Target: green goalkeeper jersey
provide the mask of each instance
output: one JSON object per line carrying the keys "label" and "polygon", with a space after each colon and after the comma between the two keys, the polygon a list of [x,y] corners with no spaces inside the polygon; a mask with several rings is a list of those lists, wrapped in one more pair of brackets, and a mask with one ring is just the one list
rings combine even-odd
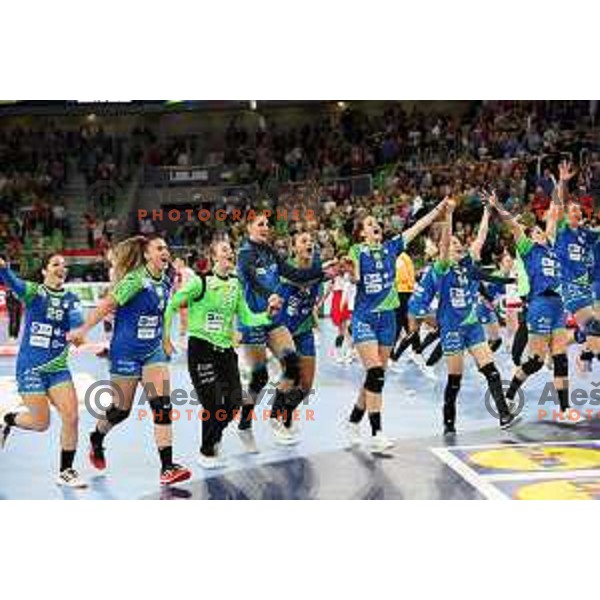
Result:
{"label": "green goalkeeper jersey", "polygon": [[174,294],[167,306],[165,316],[165,333],[170,333],[173,316],[182,305],[187,304],[188,310],[188,336],[202,339],[222,348],[229,348],[233,346],[235,330],[235,317],[239,318],[242,324],[248,326],[268,325],[271,321],[267,313],[253,313],[245,302],[241,285],[235,274],[224,277],[211,273],[201,277],[195,276],[180,290]]}

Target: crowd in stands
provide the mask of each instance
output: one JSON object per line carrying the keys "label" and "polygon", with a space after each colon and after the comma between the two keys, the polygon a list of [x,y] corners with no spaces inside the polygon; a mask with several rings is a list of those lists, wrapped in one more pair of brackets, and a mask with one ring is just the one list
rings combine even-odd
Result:
{"label": "crowd in stands", "polygon": [[[317,208],[318,223],[314,226],[325,254],[340,255],[351,244],[353,223],[363,210],[370,210],[383,221],[389,234],[400,230],[412,219],[449,193],[459,200],[458,229],[466,239],[473,234],[481,211],[481,190],[496,189],[509,208],[523,213],[539,211],[549,205],[552,185],[550,173],[561,157],[571,156],[581,167],[572,192],[584,205],[592,205],[600,183],[594,133],[594,117],[590,102],[499,102],[473,103],[467,113],[458,116],[414,109],[407,111],[398,103],[375,115],[350,106],[318,116],[313,123],[292,129],[263,119],[258,127],[249,131],[242,120],[233,117],[223,136],[223,152],[211,152],[207,162],[221,163],[235,172],[235,183],[257,183],[258,196],[243,202],[241,207],[295,207],[308,203]],[[0,131],[0,252],[21,256],[64,247],[64,238],[76,227],[86,227],[88,246],[103,251],[113,242],[117,224],[115,211],[118,200],[115,190],[134,178],[140,165],[185,167],[196,164],[201,146],[199,137],[193,134],[162,139],[146,127],[135,128],[129,136],[109,136],[93,118],[77,131],[63,132],[52,126],[38,132],[19,129]],[[243,235],[242,223],[229,227],[227,223],[191,220],[170,228],[150,221],[140,224],[141,233],[163,232],[175,248],[198,248],[201,262],[213,235],[227,233],[236,239]],[[69,177],[76,172],[84,174],[92,204],[83,223],[71,223],[60,196]],[[349,184],[330,183],[346,176],[371,175],[369,193],[357,194]],[[279,237],[284,237],[297,226],[287,219],[274,224]],[[502,231],[491,235],[495,253],[502,250]]]}

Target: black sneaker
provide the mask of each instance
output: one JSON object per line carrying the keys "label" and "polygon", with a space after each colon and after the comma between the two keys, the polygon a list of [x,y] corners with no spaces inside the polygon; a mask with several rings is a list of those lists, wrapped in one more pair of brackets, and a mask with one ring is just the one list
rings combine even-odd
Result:
{"label": "black sneaker", "polygon": [[11,426],[3,422],[0,426],[0,449],[3,449],[5,446],[8,438],[11,431]]}
{"label": "black sneaker", "polygon": [[517,423],[518,421],[517,417],[511,413],[507,413],[500,416],[500,427],[504,430],[508,429]]}
{"label": "black sneaker", "polygon": [[452,435],[456,434],[455,424],[451,422],[446,422],[444,425],[444,435]]}

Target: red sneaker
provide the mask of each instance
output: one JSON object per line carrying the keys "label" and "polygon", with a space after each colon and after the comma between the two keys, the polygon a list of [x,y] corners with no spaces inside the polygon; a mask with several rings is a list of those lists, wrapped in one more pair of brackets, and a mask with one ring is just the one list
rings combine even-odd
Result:
{"label": "red sneaker", "polygon": [[106,470],[106,461],[104,453],[104,448],[100,445],[90,443],[89,458],[90,462],[95,469],[100,470]]}
{"label": "red sneaker", "polygon": [[188,480],[192,474],[190,470],[180,465],[176,464],[172,464],[171,466],[167,468],[162,471],[160,477],[160,481],[161,485],[170,485]]}

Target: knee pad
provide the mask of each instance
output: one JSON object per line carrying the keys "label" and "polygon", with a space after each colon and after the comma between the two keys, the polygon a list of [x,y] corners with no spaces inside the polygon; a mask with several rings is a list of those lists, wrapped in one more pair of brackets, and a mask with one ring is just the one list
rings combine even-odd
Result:
{"label": "knee pad", "polygon": [[498,339],[490,340],[488,343],[489,346],[492,351],[492,352],[496,352],[501,346],[502,345],[502,341],[499,337]]}
{"label": "knee pad", "polygon": [[293,382],[296,387],[299,383],[300,377],[300,363],[299,356],[294,351],[285,355],[281,360],[283,371],[283,376],[284,378]]}
{"label": "knee pad", "polygon": [[500,374],[497,368],[494,363],[489,363],[480,369],[481,374],[485,376],[487,380],[491,383],[496,381],[501,382]]}
{"label": "knee pad", "polygon": [[554,373],[555,377],[568,377],[568,369],[569,365],[568,362],[568,358],[566,354],[553,355]]}
{"label": "knee pad", "polygon": [[364,389],[370,392],[380,394],[382,391],[384,386],[385,374],[383,367],[372,367],[367,370],[366,376],[364,384]]}
{"label": "knee pad", "polygon": [[542,359],[537,355],[532,356],[534,357],[529,357],[526,361],[522,363],[521,368],[526,375],[529,376],[539,371],[543,367],[544,363]]}
{"label": "knee pad", "polygon": [[594,317],[587,322],[584,327],[584,332],[586,336],[596,337],[600,337],[600,320]]}
{"label": "knee pad", "polygon": [[112,403],[107,410],[105,416],[107,421],[113,426],[118,424],[122,422],[127,419],[130,414],[131,410],[122,410],[118,408]]}
{"label": "knee pad", "polygon": [[284,403],[286,407],[295,410],[302,402],[305,396],[305,392],[299,387],[294,387],[285,394],[284,399]]}
{"label": "knee pad", "polygon": [[154,423],[160,425],[167,425],[171,424],[171,411],[172,407],[170,399],[170,396],[158,396],[151,399],[149,403],[153,413],[154,419]]}
{"label": "knee pad", "polygon": [[263,388],[268,384],[269,378],[267,369],[265,365],[261,365],[252,370],[250,381],[249,384],[249,389],[252,393],[256,394],[260,393]]}
{"label": "knee pad", "polygon": [[588,350],[583,350],[580,354],[580,359],[585,362],[589,362],[593,361],[594,355],[594,353]]}
{"label": "knee pad", "polygon": [[335,347],[337,348],[341,348],[343,344],[344,336],[342,335],[337,335],[335,341]]}

